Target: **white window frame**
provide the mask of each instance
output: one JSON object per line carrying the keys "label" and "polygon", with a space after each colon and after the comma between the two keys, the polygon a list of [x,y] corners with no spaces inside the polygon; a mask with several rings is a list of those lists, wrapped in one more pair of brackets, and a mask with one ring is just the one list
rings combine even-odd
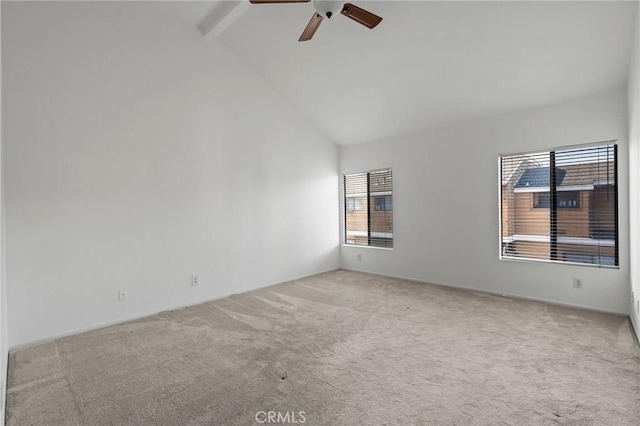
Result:
{"label": "white window frame", "polygon": [[[529,262],[559,264],[601,268],[606,269],[620,269],[619,239],[620,235],[619,192],[619,174],[617,165],[615,172],[616,199],[615,204],[616,240],[600,240],[597,245],[608,247],[617,247],[617,265],[596,264],[558,260],[544,259],[523,257],[506,254],[504,243],[511,244],[517,241],[544,242],[551,240],[549,236],[527,235],[514,235],[507,237],[502,236],[503,230],[502,189],[504,184],[511,179],[511,175],[504,182],[502,177],[501,161],[503,157],[558,151],[610,145],[618,147],[617,140],[604,141],[586,144],[575,145],[507,154],[500,154],[497,161],[498,175],[498,189],[497,193],[498,207],[498,247],[499,259],[507,261]],[[575,244],[586,245],[595,244],[586,238],[574,237],[562,237],[556,236],[558,244]],[[598,181],[591,185],[577,185],[558,188],[557,191],[593,190],[595,186],[607,183]],[[513,193],[526,192],[549,192],[549,186],[536,188],[515,188]],[[616,149],[614,162],[619,164],[619,150]],[[516,172],[517,166],[511,174]],[[598,255],[605,258],[605,255]]]}
{"label": "white window frame", "polygon": [[[358,172],[341,173],[339,181],[340,203],[340,234],[341,246],[360,249],[393,250],[395,245],[394,231],[388,232],[381,232],[371,231],[370,236],[377,238],[388,238],[392,239],[392,247],[385,247],[370,245],[359,245],[348,241],[355,241],[354,235],[356,237],[359,231],[352,231],[348,236],[346,232],[346,213],[353,210],[347,210],[344,181],[345,177],[350,175],[367,173],[367,174],[386,171],[390,171],[392,175],[392,191],[380,191],[357,194],[359,196],[365,197],[368,201],[369,197],[390,195],[392,198],[392,207],[391,212],[395,211],[395,203],[393,199],[393,176],[392,167],[385,167],[383,168],[370,170],[366,171]],[[371,209],[375,208],[372,204]],[[353,196],[348,197],[353,199]]]}

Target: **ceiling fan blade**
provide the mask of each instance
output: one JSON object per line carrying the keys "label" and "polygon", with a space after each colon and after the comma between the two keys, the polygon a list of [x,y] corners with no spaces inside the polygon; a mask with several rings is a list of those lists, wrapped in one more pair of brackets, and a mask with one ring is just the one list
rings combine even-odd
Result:
{"label": "ceiling fan blade", "polygon": [[250,0],[250,3],[255,4],[260,4],[279,3],[299,3],[308,2],[312,0]]}
{"label": "ceiling fan blade", "polygon": [[318,13],[315,13],[309,22],[307,26],[298,40],[299,42],[306,41],[310,40],[313,36],[317,30],[322,21],[323,21],[324,17]]}
{"label": "ceiling fan blade", "polygon": [[382,18],[366,10],[354,5],[350,3],[345,3],[341,12],[342,14],[355,21],[371,29],[378,25],[382,20]]}

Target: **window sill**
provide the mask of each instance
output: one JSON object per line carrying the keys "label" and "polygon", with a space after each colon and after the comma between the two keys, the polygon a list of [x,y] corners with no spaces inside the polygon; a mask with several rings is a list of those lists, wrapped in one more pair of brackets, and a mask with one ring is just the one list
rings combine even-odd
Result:
{"label": "window sill", "polygon": [[514,257],[499,255],[499,260],[505,261],[520,262],[530,263],[545,264],[550,264],[563,265],[576,266],[606,269],[619,270],[621,266],[603,265],[593,264],[563,261],[559,261],[540,259],[530,258]]}
{"label": "window sill", "polygon": [[360,248],[369,249],[384,250],[389,251],[393,251],[394,249],[393,247],[389,248],[387,247],[381,247],[362,245],[348,244],[342,243],[341,246],[343,247],[347,247],[355,249],[362,249]]}

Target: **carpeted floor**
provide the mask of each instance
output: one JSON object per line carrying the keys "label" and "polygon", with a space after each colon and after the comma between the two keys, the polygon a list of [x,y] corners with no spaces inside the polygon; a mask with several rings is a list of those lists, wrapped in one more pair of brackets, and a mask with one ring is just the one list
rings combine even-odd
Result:
{"label": "carpeted floor", "polygon": [[10,353],[8,408],[8,425],[245,425],[276,424],[339,425],[524,425],[553,424],[578,425],[640,425],[640,349],[633,339],[628,318],[346,271],[336,271],[101,329]]}

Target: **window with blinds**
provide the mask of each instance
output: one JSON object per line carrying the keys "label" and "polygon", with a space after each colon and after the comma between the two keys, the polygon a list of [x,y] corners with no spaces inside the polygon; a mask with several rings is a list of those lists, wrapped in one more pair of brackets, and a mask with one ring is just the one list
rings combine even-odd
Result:
{"label": "window with blinds", "polygon": [[393,247],[393,209],[392,176],[391,169],[381,170],[343,176],[345,244],[391,248]]}
{"label": "window with blinds", "polygon": [[617,146],[613,143],[568,148],[553,151],[500,156],[501,199],[500,224],[501,258],[565,262],[603,266],[619,266],[617,208]]}

